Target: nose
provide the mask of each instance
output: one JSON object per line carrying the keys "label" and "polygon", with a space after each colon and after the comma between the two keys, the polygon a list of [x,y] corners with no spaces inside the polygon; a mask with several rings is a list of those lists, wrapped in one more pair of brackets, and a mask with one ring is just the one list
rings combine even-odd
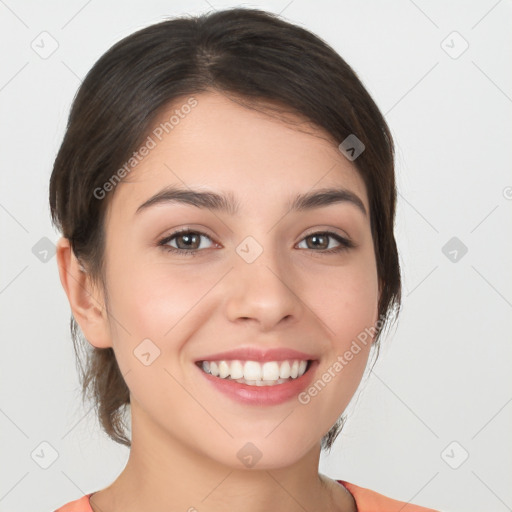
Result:
{"label": "nose", "polygon": [[257,324],[259,330],[263,332],[275,329],[280,323],[290,325],[299,321],[304,312],[305,304],[300,296],[301,292],[300,281],[298,275],[283,255],[279,255],[277,250],[267,247],[249,264],[250,259],[244,259],[243,249],[248,247],[242,246],[234,257],[234,267],[230,273],[225,291],[228,298],[226,302],[226,314],[231,322],[249,322]]}

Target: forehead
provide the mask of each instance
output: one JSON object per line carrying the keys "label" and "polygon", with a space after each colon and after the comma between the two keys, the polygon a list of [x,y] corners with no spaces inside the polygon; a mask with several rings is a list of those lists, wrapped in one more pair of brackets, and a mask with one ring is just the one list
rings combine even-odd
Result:
{"label": "forehead", "polygon": [[248,213],[258,212],[258,208],[285,203],[291,195],[307,192],[316,188],[342,187],[350,190],[359,196],[368,212],[368,203],[364,183],[355,166],[342,155],[328,133],[298,117],[288,114],[284,118],[270,116],[260,111],[247,108],[219,93],[210,92],[194,95],[195,105],[191,107],[190,97],[184,97],[160,113],[144,144],[150,148],[115,189],[109,208],[124,216],[133,214],[137,207],[158,190],[169,185],[230,192],[246,207]]}

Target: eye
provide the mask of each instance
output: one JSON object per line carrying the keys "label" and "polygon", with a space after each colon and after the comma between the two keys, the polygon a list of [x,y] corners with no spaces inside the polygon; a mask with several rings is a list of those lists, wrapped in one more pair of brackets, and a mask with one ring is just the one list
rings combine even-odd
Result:
{"label": "eye", "polygon": [[[201,243],[201,238],[205,238],[212,241],[210,237],[202,232],[189,230],[190,229],[183,229],[175,232],[158,242],[158,245],[163,247],[167,251],[173,253],[182,255],[193,256],[202,249],[206,248]],[[177,246],[168,245],[175,242]]]}
{"label": "eye", "polygon": [[[157,243],[168,252],[181,255],[194,256],[203,249],[214,246],[212,239],[207,235],[199,231],[194,231],[186,228],[174,232]],[[341,236],[336,233],[327,231],[323,231],[310,234],[303,239],[300,243],[306,243],[306,247],[299,247],[313,250],[321,254],[329,254],[342,252],[356,246],[352,241]],[[203,238],[208,240],[212,243],[209,247],[204,247],[200,240]],[[338,244],[333,247],[331,243],[332,239]],[[175,243],[176,246],[170,245]]]}
{"label": "eye", "polygon": [[[328,253],[338,253],[349,249],[355,247],[355,245],[352,241],[341,236],[333,232],[325,231],[323,232],[318,232],[310,234],[303,239],[302,244],[305,240],[308,249],[312,248],[320,249],[313,252]],[[339,244],[333,248],[329,240],[332,239]],[[306,242],[310,239],[311,243]]]}

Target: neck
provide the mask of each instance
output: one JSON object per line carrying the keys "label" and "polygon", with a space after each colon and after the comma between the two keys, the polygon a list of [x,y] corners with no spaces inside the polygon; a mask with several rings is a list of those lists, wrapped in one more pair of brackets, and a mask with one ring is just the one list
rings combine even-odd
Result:
{"label": "neck", "polygon": [[261,512],[271,510],[283,512],[303,512],[307,510],[319,510],[343,512],[356,510],[351,495],[340,485],[318,473],[320,453],[320,443],[291,466],[268,469],[240,469],[223,465],[173,438],[149,421],[145,415],[132,409],[132,444],[128,461],[124,469],[111,486],[94,494],[90,500],[94,512],[133,512],[143,510],[158,512],[173,510],[196,512],[206,509],[210,512],[225,512],[229,510],[243,510],[247,512]]}

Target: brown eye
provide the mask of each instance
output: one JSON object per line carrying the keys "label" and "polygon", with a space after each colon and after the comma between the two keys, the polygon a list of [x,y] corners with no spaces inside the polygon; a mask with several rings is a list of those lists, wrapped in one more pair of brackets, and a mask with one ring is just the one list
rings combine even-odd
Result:
{"label": "brown eye", "polygon": [[311,242],[306,244],[311,248],[324,249],[324,250],[329,248],[329,241],[330,237],[328,235],[324,234],[316,234],[308,236],[305,240],[307,240]]}
{"label": "brown eye", "polygon": [[[301,242],[306,241],[306,249],[312,249],[316,252],[329,253],[337,253],[355,246],[351,241],[342,237],[335,233],[329,232],[320,232],[311,234],[304,238]],[[335,240],[334,247],[331,240]]]}
{"label": "brown eye", "polygon": [[[201,242],[203,238],[208,239],[211,243],[211,238],[206,234],[196,231],[186,229],[184,230],[177,231],[160,241],[158,245],[170,252],[183,255],[188,255],[192,256],[206,247],[201,247]],[[176,246],[170,245],[175,242]]]}
{"label": "brown eye", "polygon": [[[184,233],[186,234],[181,234],[174,237],[175,238],[178,249],[198,249],[201,241],[200,238],[202,236],[195,233]],[[181,240],[183,243],[179,243]]]}

